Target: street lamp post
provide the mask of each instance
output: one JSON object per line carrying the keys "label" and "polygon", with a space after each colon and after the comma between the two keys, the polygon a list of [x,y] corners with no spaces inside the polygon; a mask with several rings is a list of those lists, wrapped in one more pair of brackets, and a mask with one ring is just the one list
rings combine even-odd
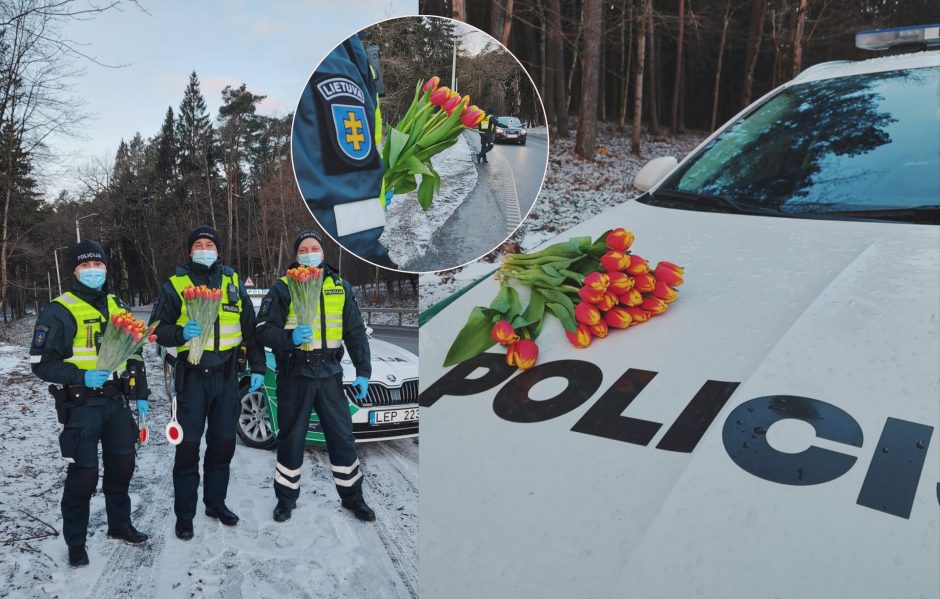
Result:
{"label": "street lamp post", "polygon": [[56,268],[57,280],[59,295],[62,295],[61,279],[59,265],[57,256],[57,252],[60,250],[67,249],[67,245],[63,247],[55,248],[54,251],[54,257]]}
{"label": "street lamp post", "polygon": [[76,243],[80,242],[81,240],[79,224],[79,221],[83,219],[98,215],[97,213],[93,213],[75,219]]}

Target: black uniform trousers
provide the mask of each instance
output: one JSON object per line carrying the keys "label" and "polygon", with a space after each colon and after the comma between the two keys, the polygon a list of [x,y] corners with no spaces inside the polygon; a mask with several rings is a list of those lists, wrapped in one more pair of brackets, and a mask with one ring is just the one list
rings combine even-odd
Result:
{"label": "black uniform trousers", "polygon": [[63,536],[68,546],[85,546],[89,516],[89,502],[96,489],[98,480],[98,444],[100,440],[104,466],[102,489],[105,499],[108,529],[123,529],[130,525],[131,504],[128,489],[135,465],[135,444],[139,431],[126,402],[121,398],[105,399],[88,399],[82,406],[70,408],[65,426],[59,437],[62,456],[68,463],[61,506],[63,519]]}
{"label": "black uniform trousers", "polygon": [[[193,519],[196,512],[198,487],[200,482],[199,465],[200,440],[204,431],[206,435],[206,450],[203,466],[204,483],[203,502],[208,507],[219,508],[225,504],[230,473],[230,463],[234,454],[237,417],[239,410],[238,378],[232,374],[226,380],[224,368],[208,370],[187,365],[183,368],[177,367],[177,418],[183,430],[183,441],[176,447],[173,473],[175,514],[179,518]],[[185,381],[178,380],[181,375]]]}
{"label": "black uniform trousers", "polygon": [[300,477],[306,437],[309,426],[311,411],[315,410],[319,418],[329,454],[334,481],[339,496],[344,499],[354,499],[362,496],[362,476],[352,431],[352,422],[347,401],[343,392],[342,374],[333,376],[324,378],[313,378],[302,376],[277,376],[278,406],[277,418],[279,427],[276,468],[274,482],[275,493],[278,498],[292,504],[299,497]]}

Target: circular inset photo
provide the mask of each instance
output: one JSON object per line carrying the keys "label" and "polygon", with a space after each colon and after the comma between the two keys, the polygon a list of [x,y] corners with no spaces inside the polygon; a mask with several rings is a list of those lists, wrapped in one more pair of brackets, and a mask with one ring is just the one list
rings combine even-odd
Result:
{"label": "circular inset photo", "polygon": [[292,125],[291,152],[297,184],[311,212],[324,230],[350,252],[376,265],[411,272],[439,271],[463,265],[491,252],[509,237],[532,208],[544,179],[548,156],[548,133],[543,106],[533,81],[517,59],[493,37],[463,22],[441,17],[411,16],[381,21],[345,39],[322,60],[302,91]]}

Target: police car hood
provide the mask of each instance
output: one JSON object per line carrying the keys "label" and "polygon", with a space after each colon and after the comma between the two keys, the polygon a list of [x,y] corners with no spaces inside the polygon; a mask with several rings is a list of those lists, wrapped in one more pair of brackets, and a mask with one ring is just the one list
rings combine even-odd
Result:
{"label": "police car hood", "polygon": [[[633,251],[651,261],[668,260],[685,266],[685,282],[668,313],[577,350],[569,346],[553,318],[539,336],[539,363],[569,377],[547,377],[528,391],[532,400],[547,400],[589,381],[579,381],[572,360],[593,363],[603,372],[603,381],[578,408],[543,422],[509,422],[494,414],[494,399],[504,383],[472,396],[446,396],[422,412],[424,445],[435,451],[422,453],[422,594],[498,596],[774,597],[873,596],[938,596],[940,586],[935,567],[940,560],[937,433],[940,368],[940,228],[920,225],[792,219],[672,210],[629,201],[564,233],[552,242],[622,226],[636,233]],[[473,305],[488,305],[498,285],[489,279],[465,294],[421,328],[421,392],[446,375],[442,359]],[[615,415],[585,427],[575,425],[629,368],[653,374],[622,416],[662,424],[646,445],[597,435],[605,423],[616,429],[625,423]],[[792,473],[748,472],[731,457],[765,441],[779,452],[795,454],[813,446],[841,454],[854,466],[830,481],[811,485],[799,478],[814,465],[790,462]],[[813,410],[819,400],[849,415],[819,417],[813,426],[795,418],[750,431],[752,411],[728,421],[735,409],[758,397],[785,395],[811,399],[802,406]],[[707,382],[739,383],[699,440],[680,425],[668,442],[663,441],[682,413],[694,422],[701,414],[683,412]],[[887,498],[877,476],[903,467],[873,460],[895,454],[916,465],[926,454],[922,475],[913,477],[914,498],[908,516]],[[897,436],[896,420],[923,425]],[[867,472],[874,476],[862,501]],[[884,500],[879,509],[858,504]],[[755,472],[769,466],[755,457]],[[692,451],[680,450],[683,433]]]}
{"label": "police car hood", "polygon": [[[414,354],[392,343],[371,336],[369,341],[372,371],[370,378],[371,383],[379,383],[389,387],[398,387],[406,380],[413,380],[418,378],[418,359]],[[347,353],[342,360],[344,382],[352,382],[355,378],[355,368]]]}

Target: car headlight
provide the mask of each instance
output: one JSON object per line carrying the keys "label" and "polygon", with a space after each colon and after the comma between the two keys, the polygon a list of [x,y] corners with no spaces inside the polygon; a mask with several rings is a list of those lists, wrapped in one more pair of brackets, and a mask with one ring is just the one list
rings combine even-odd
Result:
{"label": "car headlight", "polygon": [[505,129],[498,127],[495,129],[496,133],[501,134],[505,133]]}
{"label": "car headlight", "polygon": [[526,135],[526,128],[525,130],[524,128],[520,130],[520,135]]}

